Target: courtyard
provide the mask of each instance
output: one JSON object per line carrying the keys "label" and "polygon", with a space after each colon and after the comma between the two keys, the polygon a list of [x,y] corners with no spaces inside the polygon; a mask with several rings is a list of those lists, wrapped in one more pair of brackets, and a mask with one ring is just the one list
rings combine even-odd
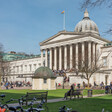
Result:
{"label": "courtyard", "polygon": [[[87,93],[88,91],[86,88],[83,92],[84,98],[79,98],[81,99],[76,98],[71,100],[67,99],[69,100],[63,100],[64,94],[64,93],[68,91],[68,89],[59,89],[55,90],[48,90],[48,102],[47,104],[48,108],[48,112],[57,112],[59,111],[59,107],[64,107],[62,106],[67,105],[65,106],[73,109],[71,110],[77,110],[79,112],[102,112],[103,107],[106,110],[104,111],[112,112],[112,107],[111,109],[112,103],[112,95],[110,94],[106,95],[104,90],[93,90],[93,97],[87,97]],[[5,101],[9,100],[11,98],[17,99],[26,94],[26,92],[43,92],[47,90],[27,90],[29,89],[25,90],[26,89],[22,90],[21,89],[19,90],[2,90],[1,89],[0,94],[5,94],[6,96]],[[38,106],[35,103],[34,107]],[[17,103],[13,103],[12,105],[16,104]],[[45,112],[44,110],[43,112]]]}

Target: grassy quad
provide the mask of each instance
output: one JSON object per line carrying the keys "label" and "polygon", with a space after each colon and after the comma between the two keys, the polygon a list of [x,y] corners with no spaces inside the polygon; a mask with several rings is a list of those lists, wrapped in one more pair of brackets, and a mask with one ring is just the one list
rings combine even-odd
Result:
{"label": "grassy quad", "polygon": [[59,102],[55,103],[48,103],[49,111],[50,112],[58,112],[60,106],[61,107],[65,105],[68,107],[72,108],[73,110],[77,110],[79,112],[103,112],[101,111],[104,107],[105,111],[106,112],[112,112],[112,95],[107,95],[105,96],[99,97],[89,98],[77,99],[66,101]]}
{"label": "grassy quad", "polygon": [[[5,94],[6,96],[5,100],[7,101],[8,100],[11,98],[18,99],[22,96],[23,96],[27,93],[25,92],[38,92],[47,91],[45,90],[40,90],[42,91],[36,90],[0,90],[0,94]],[[48,90],[48,99],[54,99],[59,98],[63,98],[65,93],[69,90],[67,89],[58,89],[56,90]],[[93,94],[103,94],[104,92],[104,90],[93,90]],[[83,93],[84,96],[87,96],[87,90],[84,90]]]}
{"label": "grassy quad", "polygon": [[[112,112],[112,95],[107,95],[105,96],[99,97],[87,98],[79,99],[75,99],[67,101],[63,101],[55,103],[49,103],[47,104],[49,109],[49,112],[58,112],[60,106],[61,108],[63,105],[67,105],[65,106],[72,108],[73,110],[77,110],[79,112],[101,112],[101,111],[103,107],[104,109],[109,111],[107,112]],[[11,98],[17,99],[26,94],[26,92],[40,92],[36,90],[37,91],[31,90],[2,90],[1,89],[0,94],[6,94],[6,98],[5,99],[6,101],[10,99]],[[48,90],[48,99],[61,98],[65,95],[63,94],[69,90],[67,89],[60,89],[56,90]],[[103,94],[104,92],[104,90],[93,90],[93,94]],[[87,94],[87,90],[86,91],[85,89],[83,93],[85,97]],[[45,91],[44,89],[43,91]]]}

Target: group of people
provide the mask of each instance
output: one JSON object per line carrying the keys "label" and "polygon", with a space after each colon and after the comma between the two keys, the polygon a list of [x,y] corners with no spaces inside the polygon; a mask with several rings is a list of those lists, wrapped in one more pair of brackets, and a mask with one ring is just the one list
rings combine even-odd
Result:
{"label": "group of people", "polygon": [[64,70],[53,70],[54,75],[59,76],[67,75],[66,74],[66,70],[62,69]]}
{"label": "group of people", "polygon": [[53,70],[54,75],[57,76],[63,76],[64,78],[64,82],[68,82],[67,81],[69,82],[69,77],[66,76],[66,71],[68,70],[63,70],[65,69],[61,70]]}
{"label": "group of people", "polygon": [[8,88],[13,89],[15,87],[28,87],[29,86],[30,88],[31,84],[28,80],[28,82],[24,81],[16,81],[14,82],[10,81],[12,82],[7,81],[5,83],[4,81],[1,85],[7,89],[10,89]]}

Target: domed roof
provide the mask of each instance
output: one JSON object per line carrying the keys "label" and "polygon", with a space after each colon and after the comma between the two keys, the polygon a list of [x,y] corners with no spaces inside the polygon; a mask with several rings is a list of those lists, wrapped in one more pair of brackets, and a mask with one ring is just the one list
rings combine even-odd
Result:
{"label": "domed roof", "polygon": [[90,21],[89,15],[87,9],[86,9],[84,13],[84,17],[76,26],[74,31],[77,32],[91,32],[95,34],[96,34],[100,35],[99,34],[98,28],[95,22],[91,20]]}
{"label": "domed roof", "polygon": [[47,67],[38,67],[40,68],[36,69],[33,77],[44,78],[55,78],[53,71],[49,68]]}

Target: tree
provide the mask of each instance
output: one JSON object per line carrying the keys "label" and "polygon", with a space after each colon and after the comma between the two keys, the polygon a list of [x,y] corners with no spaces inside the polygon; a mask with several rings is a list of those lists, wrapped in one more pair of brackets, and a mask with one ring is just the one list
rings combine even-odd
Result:
{"label": "tree", "polygon": [[3,59],[4,53],[3,46],[0,42],[0,89],[1,87],[1,81],[2,79],[4,83],[4,80],[5,76],[9,74],[11,69],[10,68],[10,62],[7,61]]}
{"label": "tree", "polygon": [[3,71],[2,67],[3,69],[3,46],[0,42],[0,89],[1,87],[1,78]]}
{"label": "tree", "polygon": [[[75,72],[76,76],[80,76],[82,79],[86,79],[87,80],[88,88],[90,83],[90,78],[96,73],[100,71],[104,64],[103,63],[101,56],[102,54],[97,52],[96,53],[89,57],[90,56],[86,55],[85,58],[81,59],[78,58],[77,60],[78,60],[75,65],[75,66],[74,70],[73,68],[69,71],[74,72]],[[109,52],[108,56],[110,54]]]}
{"label": "tree", "polygon": [[[81,4],[81,10],[83,10],[88,7],[92,8],[101,6],[105,5],[111,12],[112,6],[112,0],[83,0],[83,2]],[[112,34],[112,25],[111,23],[110,28],[105,32],[111,34]],[[112,12],[111,13],[112,15]]]}

